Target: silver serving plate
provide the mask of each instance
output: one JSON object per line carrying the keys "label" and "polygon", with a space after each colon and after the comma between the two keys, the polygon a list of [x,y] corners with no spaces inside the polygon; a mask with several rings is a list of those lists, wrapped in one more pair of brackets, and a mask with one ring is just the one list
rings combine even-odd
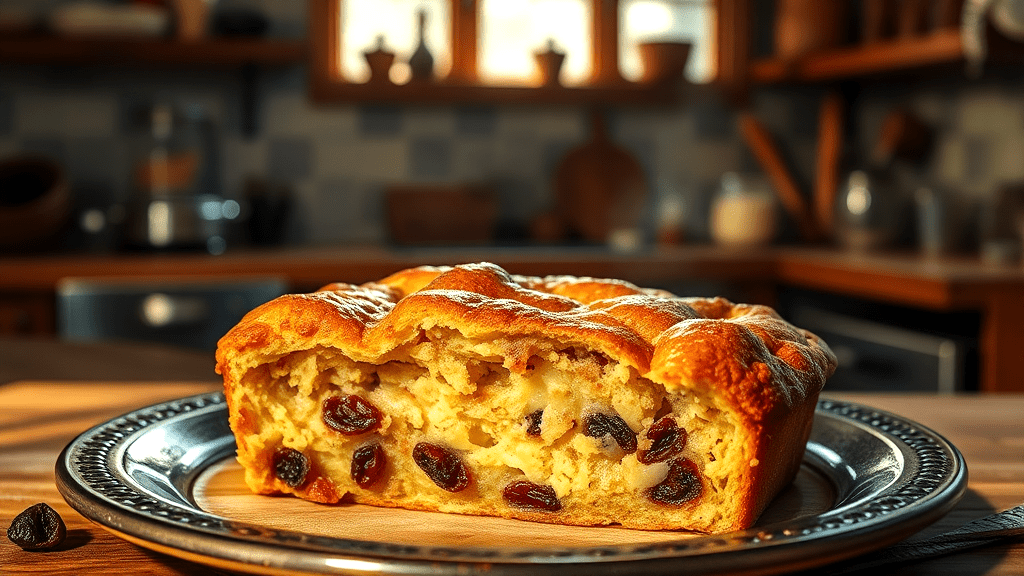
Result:
{"label": "silver serving plate", "polygon": [[[886,546],[910,536],[947,513],[966,490],[967,470],[962,455],[940,435],[902,417],[854,404],[825,400],[819,402],[803,468],[822,477],[835,496],[826,512],[766,523],[752,529],[719,536],[681,535],[678,540],[597,546],[452,547],[335,537],[285,530],[213,514],[200,507],[193,489],[204,471],[234,456],[235,447],[223,394],[204,394],[138,410],[88,430],[65,447],[56,464],[57,486],[67,502],[84,516],[133,543],[179,557],[219,567],[260,574],[355,574],[384,573],[414,575],[515,574],[599,575],[632,573],[711,574],[768,574],[823,565]],[[389,509],[381,509],[381,523],[388,522]]]}

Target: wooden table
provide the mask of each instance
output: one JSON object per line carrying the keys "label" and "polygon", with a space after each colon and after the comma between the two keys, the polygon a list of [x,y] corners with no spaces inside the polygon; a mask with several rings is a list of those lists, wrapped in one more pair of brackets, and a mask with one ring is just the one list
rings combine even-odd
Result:
{"label": "wooden table", "polygon": [[[54,484],[54,465],[61,449],[81,431],[132,409],[217,388],[212,383],[90,382],[17,382],[0,387],[0,524],[6,529],[15,515],[36,502],[47,502],[64,517],[70,534],[63,549],[45,553],[24,551],[0,537],[0,571],[4,573],[89,574],[224,574],[216,570],[146,550],[115,537],[76,513],[61,498]],[[1024,395],[943,397],[935,396],[849,394],[842,398],[889,410],[929,426],[948,438],[963,451],[971,473],[968,493],[949,515],[921,534],[929,535],[955,528],[969,521],[1024,503],[1024,428],[1020,424],[1020,414],[1024,413]],[[890,570],[873,571],[888,574],[1010,575],[1024,573],[1024,540],[1013,544],[996,545]]]}
{"label": "wooden table", "polygon": [[82,380],[101,381],[186,381],[220,382],[220,377],[215,372],[213,353],[141,342],[70,342],[51,337],[13,338],[0,336],[0,385],[19,380],[76,381]]}

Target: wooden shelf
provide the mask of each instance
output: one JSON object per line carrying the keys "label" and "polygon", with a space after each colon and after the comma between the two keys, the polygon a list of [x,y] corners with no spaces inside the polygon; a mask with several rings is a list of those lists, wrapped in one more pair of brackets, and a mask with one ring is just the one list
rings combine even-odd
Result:
{"label": "wooden shelf", "polygon": [[167,39],[70,38],[56,36],[32,36],[28,37],[0,38],[0,64],[53,65],[61,66],[82,65],[142,66],[168,68],[228,68],[241,70],[242,79],[241,104],[243,134],[251,138],[256,132],[257,71],[261,68],[300,65],[308,60],[308,49],[304,40],[212,38],[196,42],[183,42]]}
{"label": "wooden shelf", "polygon": [[680,82],[631,83],[622,79],[619,73],[618,39],[619,19],[619,0],[585,0],[592,10],[591,26],[593,75],[589,85],[577,87],[547,86],[506,86],[483,84],[479,80],[477,47],[480,3],[475,1],[443,0],[451,5],[451,22],[449,44],[452,48],[452,66],[446,78],[438,82],[398,85],[379,80],[363,84],[347,82],[338,70],[342,33],[340,0],[308,0],[310,56],[310,95],[319,104],[358,102],[385,102],[399,104],[430,104],[481,103],[503,105],[527,104],[593,106],[611,105],[670,106],[682,100],[681,94],[686,88],[680,67],[677,76],[671,68],[663,70],[666,78],[680,77]]}
{"label": "wooden shelf", "polygon": [[362,101],[373,102],[442,104],[447,103],[484,103],[504,105],[531,104],[577,105],[584,104],[611,105],[646,105],[667,106],[679,103],[683,91],[672,85],[649,85],[624,82],[620,85],[571,87],[553,86],[504,86],[469,84],[412,84],[400,85],[380,83],[373,84],[315,83],[311,92],[312,100],[323,103],[345,101],[358,102]]}
{"label": "wooden shelf", "polygon": [[306,42],[295,40],[244,39],[210,39],[192,43],[180,42],[168,39],[67,38],[55,36],[32,36],[19,38],[0,38],[0,62],[11,64],[56,65],[112,64],[117,65],[155,65],[173,67],[222,66],[234,67],[248,65],[271,66],[285,66],[303,63],[307,57]]}
{"label": "wooden shelf", "polygon": [[752,83],[767,84],[785,82],[806,82],[829,81],[925,68],[938,65],[959,63],[964,61],[962,40],[958,29],[943,29],[920,37],[895,39],[866,45],[851,46],[809,55],[797,60],[786,60],[775,58],[757,60],[751,63],[749,73]]}

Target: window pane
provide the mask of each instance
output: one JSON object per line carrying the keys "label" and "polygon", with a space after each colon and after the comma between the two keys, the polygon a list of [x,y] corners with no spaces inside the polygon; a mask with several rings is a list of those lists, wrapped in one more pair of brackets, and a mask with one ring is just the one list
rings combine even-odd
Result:
{"label": "window pane", "polygon": [[480,8],[478,59],[480,77],[483,82],[494,84],[530,85],[539,83],[539,76],[533,54],[547,49],[549,39],[554,41],[555,49],[567,53],[560,77],[564,85],[576,85],[585,83],[591,75],[591,13],[589,0],[482,0]]}
{"label": "window pane", "polygon": [[340,67],[343,78],[351,82],[366,82],[369,78],[370,72],[363,56],[363,52],[375,50],[378,36],[383,36],[386,48],[396,53],[395,63],[391,70],[391,79],[398,83],[407,82],[411,74],[406,63],[418,44],[418,24],[417,13],[421,8],[427,12],[425,42],[434,60],[436,78],[445,78],[451,66],[450,31],[450,6],[448,0],[341,0],[341,36]]}
{"label": "window pane", "polygon": [[714,21],[713,9],[711,0],[620,0],[620,69],[625,78],[635,81],[642,76],[642,66],[636,44],[649,41],[685,41],[693,44],[685,72],[686,78],[693,83],[706,83],[712,79],[714,72],[711,41],[713,36],[712,28]]}

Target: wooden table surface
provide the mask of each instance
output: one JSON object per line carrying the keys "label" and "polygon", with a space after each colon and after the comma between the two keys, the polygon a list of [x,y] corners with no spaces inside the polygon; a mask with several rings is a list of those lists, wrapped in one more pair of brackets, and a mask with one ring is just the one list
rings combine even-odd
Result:
{"label": "wooden table surface", "polygon": [[[47,502],[64,517],[69,532],[65,546],[53,552],[26,552],[0,537],[0,573],[77,574],[220,574],[224,572],[140,548],[113,535],[79,515],[64,502],[54,484],[54,466],[60,450],[80,432],[135,408],[217,388],[208,382],[178,383],[136,382],[25,382],[0,385],[0,524],[6,529],[15,515],[36,502]],[[929,535],[949,530],[975,519],[1024,503],[1024,428],[1020,424],[1024,406],[1024,395],[942,397],[936,396],[847,394],[840,397],[904,415],[941,433],[963,451],[970,471],[969,491],[952,512],[920,535]],[[994,545],[937,559],[874,572],[890,574],[1010,575],[1024,573],[1024,539],[1015,543]]]}

